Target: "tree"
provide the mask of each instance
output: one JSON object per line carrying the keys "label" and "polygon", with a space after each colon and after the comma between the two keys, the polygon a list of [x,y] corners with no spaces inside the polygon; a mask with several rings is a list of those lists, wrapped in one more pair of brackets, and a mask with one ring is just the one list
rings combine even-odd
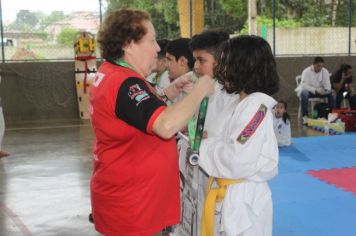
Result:
{"label": "tree", "polygon": [[28,10],[20,10],[17,14],[15,22],[9,25],[9,28],[13,30],[25,31],[27,32],[32,30],[37,26],[38,20],[36,16],[37,15],[33,13]]}
{"label": "tree", "polygon": [[138,0],[134,1],[130,0],[108,0],[108,11],[111,11],[117,9],[131,7],[129,8],[134,8],[144,10],[150,13],[152,20],[152,22],[156,29],[157,38],[175,38],[179,36],[179,22],[177,21],[178,17],[177,6],[177,0],[158,0],[153,2],[152,0]]}
{"label": "tree", "polygon": [[[348,8],[349,2],[345,0],[257,0],[257,15],[266,19],[272,19],[272,1],[275,3],[275,13],[276,19],[280,24],[289,26],[293,25],[297,25],[301,27],[324,26],[346,26],[348,23]],[[179,35],[179,24],[177,8],[177,0],[138,0],[134,1],[130,0],[108,0],[108,9],[110,10],[125,7],[131,7],[146,10],[151,14],[153,23],[156,28],[159,37],[172,37],[172,35]],[[244,27],[247,17],[247,0],[205,0],[204,4],[205,16],[205,29],[222,29],[230,33],[238,32]],[[351,0],[353,12],[352,17],[352,24],[356,26],[356,0]]]}
{"label": "tree", "polygon": [[65,15],[64,15],[63,11],[52,11],[50,15],[43,17],[41,21],[40,22],[40,29],[44,29],[48,26],[56,22],[67,19],[69,17]]}
{"label": "tree", "polygon": [[[225,31],[229,33],[234,33],[241,30],[245,22],[248,14],[244,11],[243,15],[238,16],[239,13],[234,13],[235,4],[241,4],[240,7],[244,4],[242,0],[234,0],[230,1],[220,0],[205,0],[205,29],[216,29]],[[244,8],[247,9],[247,4]]]}
{"label": "tree", "polygon": [[149,12],[153,11],[151,10],[155,7],[155,3],[154,5],[151,0],[134,0],[136,1],[128,0],[108,0],[108,11],[109,11],[122,8],[129,8],[127,7],[134,8],[144,10]]}
{"label": "tree", "polygon": [[57,36],[57,43],[58,43],[65,46],[73,47],[74,42],[74,38],[78,31],[77,29],[71,28],[67,27],[69,28],[64,28]]}

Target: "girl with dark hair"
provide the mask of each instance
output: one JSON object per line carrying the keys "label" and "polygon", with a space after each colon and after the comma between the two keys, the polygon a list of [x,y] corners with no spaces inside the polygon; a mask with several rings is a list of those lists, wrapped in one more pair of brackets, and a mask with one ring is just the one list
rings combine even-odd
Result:
{"label": "girl with dark hair", "polygon": [[279,101],[277,105],[275,106],[274,111],[274,118],[273,122],[274,126],[274,129],[279,147],[291,145],[291,131],[290,118],[288,113],[287,112],[287,103],[284,101]]}
{"label": "girl with dark hair", "polygon": [[[202,235],[254,236],[259,235],[272,236],[272,203],[271,192],[267,182],[278,174],[278,147],[273,127],[273,108],[277,102],[269,96],[277,92],[279,79],[276,68],[276,64],[269,45],[264,39],[256,36],[239,36],[228,40],[223,44],[217,55],[217,66],[215,70],[215,75],[228,93],[235,94],[235,101],[227,108],[222,111],[228,119],[216,121],[216,125],[223,127],[220,137],[208,137],[202,141],[200,151],[199,166],[210,176],[208,184],[207,194],[202,219]],[[219,212],[215,216],[214,212]]]}

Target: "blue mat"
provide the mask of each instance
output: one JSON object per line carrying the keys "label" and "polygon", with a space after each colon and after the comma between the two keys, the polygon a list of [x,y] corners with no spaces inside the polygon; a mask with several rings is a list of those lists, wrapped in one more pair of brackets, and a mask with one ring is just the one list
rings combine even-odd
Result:
{"label": "blue mat", "polygon": [[280,152],[279,175],[270,182],[273,196],[274,211],[273,228],[273,236],[356,236],[356,195],[335,187],[334,185],[327,184],[305,173],[310,170],[330,169],[356,166],[356,134],[346,134],[342,135],[316,137],[296,138],[292,140],[293,144],[288,147],[280,148]]}

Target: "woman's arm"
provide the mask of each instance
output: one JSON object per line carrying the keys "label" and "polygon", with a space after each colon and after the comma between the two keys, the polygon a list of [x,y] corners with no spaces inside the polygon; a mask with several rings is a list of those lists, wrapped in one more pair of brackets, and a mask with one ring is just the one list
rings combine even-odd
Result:
{"label": "woman's arm", "polygon": [[[207,76],[202,76],[197,82],[191,92],[186,95],[182,100],[174,104],[169,106],[162,112],[159,115],[153,124],[153,132],[159,136],[163,138],[168,139],[173,136],[187,124],[189,119],[194,115],[204,97],[208,96],[213,93],[214,87],[214,83],[213,79]],[[173,94],[178,93],[180,85],[175,84],[173,88],[166,90],[166,96],[170,98],[170,91]]]}

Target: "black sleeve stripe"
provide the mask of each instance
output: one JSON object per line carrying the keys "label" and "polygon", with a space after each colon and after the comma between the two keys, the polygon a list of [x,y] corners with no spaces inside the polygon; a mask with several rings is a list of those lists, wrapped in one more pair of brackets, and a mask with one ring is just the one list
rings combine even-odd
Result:
{"label": "black sleeve stripe", "polygon": [[140,130],[146,133],[146,128],[151,117],[155,110],[161,106],[166,104],[154,94],[152,88],[149,88],[145,82],[138,78],[130,77],[124,81],[119,89],[116,101],[116,105],[115,112],[117,117],[124,121],[128,124],[135,127]]}

